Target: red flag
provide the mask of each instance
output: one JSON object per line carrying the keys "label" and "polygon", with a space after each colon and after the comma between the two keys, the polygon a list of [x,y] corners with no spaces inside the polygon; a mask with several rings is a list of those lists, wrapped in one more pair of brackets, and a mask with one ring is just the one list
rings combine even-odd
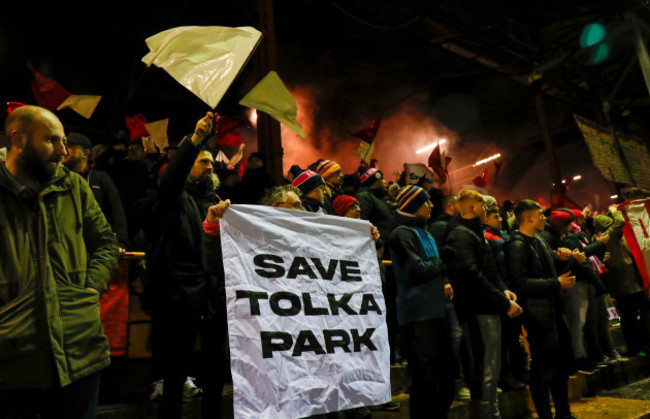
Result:
{"label": "red flag", "polygon": [[376,137],[377,133],[383,119],[379,118],[374,120],[364,128],[358,131],[347,130],[350,134],[368,143],[372,143]]}
{"label": "red flag", "polygon": [[218,144],[222,146],[238,146],[242,144],[242,138],[240,133],[234,132],[229,132],[222,136],[218,136]]}
{"label": "red flag", "polygon": [[447,167],[451,160],[451,158],[446,156],[441,155],[441,153],[439,145],[436,145],[432,151],[428,159],[428,164],[438,176],[440,179],[440,183],[443,184],[446,182],[447,176]]}
{"label": "red flag", "polygon": [[246,170],[248,161],[248,157],[245,157],[240,164],[238,169],[238,173],[241,179],[242,176],[243,178],[244,173]]}
{"label": "red flag", "polygon": [[31,83],[31,90],[36,100],[37,105],[47,109],[51,111],[55,111],[59,105],[63,103],[72,94],[62,87],[59,83],[54,80],[44,76],[39,72],[35,68],[29,61],[27,65],[30,70],[34,75],[34,79]]}
{"label": "red flag", "polygon": [[18,102],[7,102],[7,113],[10,114],[16,109],[22,106],[27,106],[26,104]]}
{"label": "red flag", "polygon": [[472,182],[477,186],[482,188],[486,188],[489,177],[487,169],[485,169],[482,174],[474,178]]}
{"label": "red flag", "polygon": [[219,114],[215,114],[214,125],[214,131],[220,145],[241,145],[241,135],[237,134],[237,136],[230,138],[225,138],[237,128],[248,125],[248,121],[237,117],[223,116]]}
{"label": "red flag", "polygon": [[125,121],[128,128],[130,132],[130,141],[132,142],[137,140],[143,137],[150,135],[145,125],[147,123],[146,119],[144,115],[140,113],[132,116],[125,116]]}

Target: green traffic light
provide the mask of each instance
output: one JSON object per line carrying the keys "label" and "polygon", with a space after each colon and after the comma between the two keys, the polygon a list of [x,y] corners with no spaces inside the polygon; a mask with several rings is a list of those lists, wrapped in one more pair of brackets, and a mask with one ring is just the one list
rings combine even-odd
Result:
{"label": "green traffic light", "polygon": [[580,38],[580,46],[584,48],[585,47],[589,47],[595,45],[599,43],[605,38],[606,30],[603,25],[598,23],[593,23],[595,24],[590,24],[585,27]]}

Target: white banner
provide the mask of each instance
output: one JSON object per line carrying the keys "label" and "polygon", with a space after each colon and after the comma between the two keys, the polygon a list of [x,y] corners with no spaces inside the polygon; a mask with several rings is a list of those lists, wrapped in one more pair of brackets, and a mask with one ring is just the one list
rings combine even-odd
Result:
{"label": "white banner", "polygon": [[389,349],[385,316],[385,304],[382,292],[378,261],[368,222],[359,220],[264,206],[231,205],[221,221],[221,236],[225,274],[231,366],[234,389],[234,416],[238,418],[297,418],[362,406],[382,404],[391,400]]}

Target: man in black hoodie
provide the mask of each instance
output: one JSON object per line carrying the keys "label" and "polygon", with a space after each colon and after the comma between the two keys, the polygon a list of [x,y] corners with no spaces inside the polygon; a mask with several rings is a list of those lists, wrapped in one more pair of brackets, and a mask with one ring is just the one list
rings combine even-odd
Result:
{"label": "man in black hoodie", "polygon": [[549,390],[552,395],[555,408],[555,418],[572,419],[568,397],[568,378],[575,370],[575,364],[569,331],[563,309],[561,290],[572,288],[575,284],[575,277],[568,271],[558,276],[554,260],[568,260],[573,253],[564,247],[553,252],[538,233],[544,231],[545,219],[541,206],[532,200],[524,200],[517,203],[514,209],[518,230],[512,234],[505,248],[509,277],[524,309],[523,320],[527,335],[532,359],[530,371],[530,391],[538,416],[547,419],[553,418],[550,406]]}
{"label": "man in black hoodie", "polygon": [[470,345],[471,372],[465,375],[469,385],[474,408],[480,418],[499,418],[497,383],[500,371],[501,355],[501,314],[516,317],[523,311],[516,301],[516,295],[507,289],[498,276],[496,264],[489,245],[484,236],[483,221],[485,215],[484,198],[480,193],[472,190],[461,190],[457,197],[458,215],[449,221],[444,253],[449,254],[445,259],[450,262],[449,276],[454,292],[455,305],[466,337]]}
{"label": "man in black hoodie", "polygon": [[213,181],[211,177],[214,160],[210,152],[201,149],[204,140],[212,131],[213,113],[209,113],[198,122],[194,134],[181,145],[160,178],[160,185],[146,229],[146,260],[151,285],[153,328],[152,342],[154,353],[164,381],[164,387],[161,413],[164,418],[180,418],[182,410],[183,388],[197,334],[201,337],[203,351],[210,353],[201,367],[205,377],[204,388],[203,417],[218,417],[222,381],[219,339],[225,334],[225,311],[219,309],[220,295],[217,284],[213,284],[205,270],[202,253],[203,229],[202,223],[210,206],[216,203]]}

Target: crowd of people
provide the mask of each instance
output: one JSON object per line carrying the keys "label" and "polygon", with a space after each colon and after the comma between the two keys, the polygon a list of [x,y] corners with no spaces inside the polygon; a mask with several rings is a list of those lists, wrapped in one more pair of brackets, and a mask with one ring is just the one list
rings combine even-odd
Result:
{"label": "crowd of people", "polygon": [[[98,400],[100,371],[110,363],[107,343],[99,319],[98,298],[108,287],[120,251],[145,250],[148,276],[148,305],[152,318],[152,398],[161,397],[163,418],[181,418],[184,394],[203,395],[202,417],[218,417],[227,364],[224,277],[218,222],[231,203],[256,204],[368,220],[380,263],[392,364],[406,361],[411,381],[409,408],[411,418],[446,418],[453,400],[468,400],[477,418],[499,418],[499,392],[529,388],[539,418],[572,418],[567,389],[570,375],[593,374],[596,368],[645,354],[650,344],[650,303],[643,291],[640,276],[622,233],[625,220],[614,205],[604,214],[593,213],[590,207],[546,209],[533,200],[501,201],[470,187],[446,196],[426,175],[408,186],[389,183],[377,167],[360,166],[350,175],[334,160],[321,159],[303,168],[295,164],[282,185],[275,185],[266,169],[263,153],[251,153],[242,176],[237,167],[216,161],[208,139],[214,135],[212,112],[199,119],[194,133],[160,151],[148,141],[119,140],[109,145],[97,144],[81,133],[67,134],[58,118],[46,109],[25,105],[6,117],[7,158],[0,166],[0,208],[3,227],[0,233],[0,418],[30,417],[92,418]],[[622,356],[611,342],[606,300],[615,299],[626,347]],[[338,412],[329,417],[370,417],[373,409],[397,410],[400,404],[393,403]],[[189,377],[196,337],[202,341],[200,390]],[[524,344],[522,326],[527,335],[528,353]]]}

